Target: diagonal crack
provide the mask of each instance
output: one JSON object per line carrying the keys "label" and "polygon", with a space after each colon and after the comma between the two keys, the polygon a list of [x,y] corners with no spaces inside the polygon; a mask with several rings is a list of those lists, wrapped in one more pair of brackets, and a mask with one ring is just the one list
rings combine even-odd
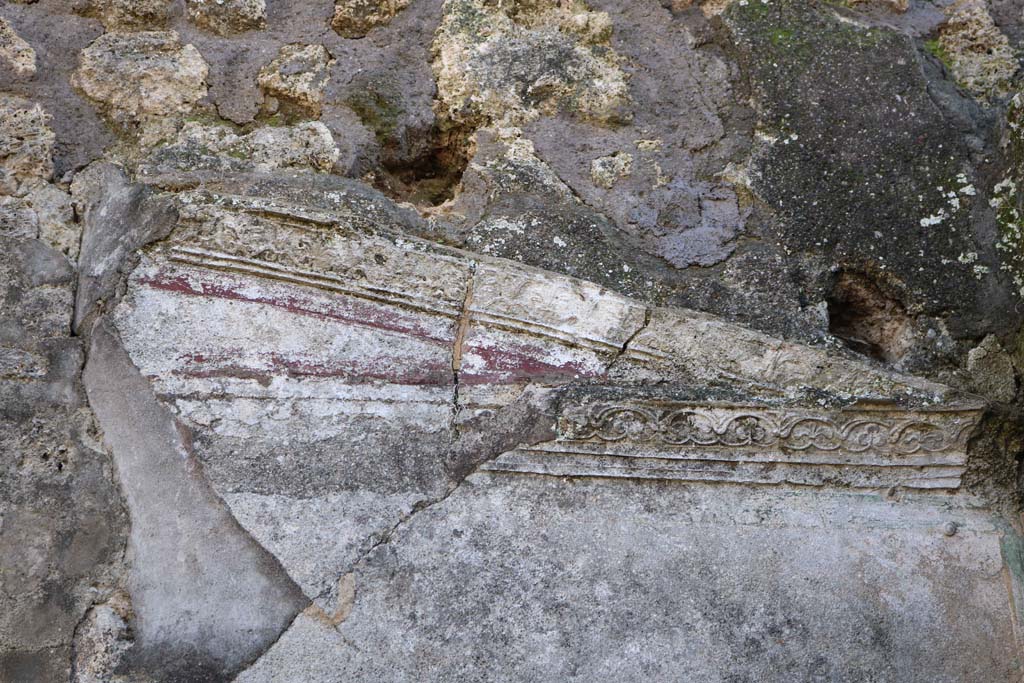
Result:
{"label": "diagonal crack", "polygon": [[628,352],[630,346],[637,337],[649,327],[653,311],[651,307],[645,307],[644,312],[644,319],[642,323],[624,342],[614,357],[607,365],[606,372],[611,370]]}
{"label": "diagonal crack", "polygon": [[[369,547],[361,553],[341,575],[355,573],[376,549],[391,542],[395,535],[420,513],[442,503],[454,494],[465,481],[487,463],[521,445],[532,445],[554,439],[558,404],[561,396],[570,386],[549,388],[532,385],[527,387],[517,400],[487,416],[479,416],[467,421],[467,428],[452,442],[447,455],[450,481],[441,495],[416,502],[408,512],[401,513],[396,522],[382,532],[378,533]],[[333,588],[325,589],[313,602],[328,598]]]}

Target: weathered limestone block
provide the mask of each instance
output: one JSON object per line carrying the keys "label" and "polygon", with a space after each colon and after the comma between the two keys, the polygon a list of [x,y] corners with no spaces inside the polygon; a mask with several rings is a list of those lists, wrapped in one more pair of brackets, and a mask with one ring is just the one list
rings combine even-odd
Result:
{"label": "weathered limestone block", "polygon": [[264,28],[266,24],[266,0],[186,0],[186,6],[190,19],[198,25],[220,35],[229,35],[244,31]]}
{"label": "weathered limestone block", "polygon": [[[966,461],[965,440],[976,422],[979,405],[971,403],[929,413],[928,403],[948,396],[945,388],[767,337],[705,315],[646,307],[587,282],[429,244],[365,223],[356,215],[209,190],[180,197],[180,225],[171,242],[150,250],[129,281],[128,294],[116,311],[116,324],[134,362],[193,429],[204,472],[242,526],[279,559],[287,572],[323,610],[334,600],[337,579],[402,519],[443,498],[467,474],[480,467],[493,471],[739,482],[956,489]],[[639,455],[584,445],[567,430],[554,439],[524,425],[498,437],[494,425],[511,421],[524,386],[557,386],[583,381],[634,381],[648,376],[675,381],[732,385],[747,396],[741,408],[696,418],[694,429],[724,430],[729,458],[712,449],[685,457],[675,450]],[[919,410],[845,411],[840,406],[859,399],[898,399],[920,402]],[[805,401],[787,412],[759,404],[766,396],[777,402],[809,396],[827,396],[837,407],[827,412]],[[564,406],[554,413],[571,422],[576,412]],[[666,459],[686,465],[649,467]]]}
{"label": "weathered limestone block", "polygon": [[81,239],[81,226],[75,219],[73,203],[69,193],[51,184],[41,186],[26,197],[38,220],[39,238],[65,255],[73,263],[77,261]]}
{"label": "weathered limestone block", "polygon": [[201,170],[231,173],[247,170],[266,171],[284,168],[303,168],[325,172],[330,171],[341,155],[330,132],[321,122],[305,122],[292,126],[271,126],[260,128],[245,134],[237,134],[232,128],[222,125],[205,125],[195,122],[187,122],[179,132],[175,140],[154,150],[150,163],[157,165],[175,165],[193,172]]}
{"label": "weathered limestone block", "polygon": [[38,217],[26,200],[20,198],[5,196],[0,196],[0,235],[8,237],[25,237],[34,238],[38,237],[39,232]]}
{"label": "weathered limestone block", "polygon": [[0,234],[11,237],[37,238],[64,254],[73,263],[77,260],[81,235],[81,227],[75,220],[71,197],[68,193],[51,184],[45,183],[37,186],[23,197],[0,196]]}
{"label": "weathered limestone block", "polygon": [[16,33],[8,21],[0,16],[0,58],[17,76],[30,76],[36,73],[36,54],[30,45]]}
{"label": "weathered limestone block", "polygon": [[628,153],[617,153],[595,159],[591,165],[591,177],[595,185],[609,190],[620,177],[626,177],[632,172],[633,156]]}
{"label": "weathered limestone block", "polygon": [[981,395],[998,402],[1011,402],[1016,394],[1017,386],[1012,359],[995,336],[989,336],[969,352],[967,360],[967,370],[971,375],[973,389]]}
{"label": "weathered limestone block", "polygon": [[87,0],[87,5],[82,14],[95,17],[100,20],[108,31],[125,31],[150,30],[162,28],[169,22],[173,0]]}
{"label": "weathered limestone block", "polygon": [[78,68],[72,78],[73,85],[104,108],[111,117],[118,121],[134,121],[153,116],[164,116],[185,112],[206,95],[206,79],[208,67],[196,48],[189,44],[182,46],[175,31],[144,31],[135,33],[105,33],[81,52]]}
{"label": "weathered limestone block", "polygon": [[944,9],[948,18],[940,31],[937,43],[940,57],[947,62],[959,84],[976,97],[985,99],[1006,95],[1012,78],[1020,67],[1007,38],[994,23],[984,0],[958,0]]}
{"label": "weathered limestone block", "polygon": [[258,82],[265,95],[280,100],[297,108],[313,118],[319,117],[323,102],[324,90],[328,77],[331,58],[327,50],[321,45],[311,45],[291,44],[281,47],[277,57],[262,69],[258,77]]}
{"label": "weathered limestone block", "polygon": [[438,89],[439,113],[449,126],[468,125],[475,127],[491,121],[512,125],[564,107],[591,121],[610,122],[626,117],[625,107],[629,102],[628,88],[614,52],[605,46],[611,31],[606,14],[591,11],[581,2],[563,4],[543,2],[519,9],[510,9],[476,0],[446,0],[441,26],[434,41],[434,69]]}
{"label": "weathered limestone block", "polygon": [[120,590],[107,601],[93,607],[76,629],[73,683],[105,683],[118,680],[117,671],[128,664],[134,637],[132,633],[130,623],[134,615],[129,596]]}
{"label": "weathered limestone block", "polygon": [[386,25],[392,20],[394,16],[409,4],[409,0],[337,0],[331,24],[332,28],[341,36],[347,38],[362,38],[374,28]]}
{"label": "weathered limestone block", "polygon": [[55,137],[48,125],[49,116],[40,106],[19,97],[5,93],[0,95],[0,195],[21,196],[49,180],[53,172],[53,152]]}

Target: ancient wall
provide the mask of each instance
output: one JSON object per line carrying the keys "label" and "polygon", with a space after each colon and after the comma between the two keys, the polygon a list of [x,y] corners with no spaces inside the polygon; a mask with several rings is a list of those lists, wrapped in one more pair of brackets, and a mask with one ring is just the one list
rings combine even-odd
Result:
{"label": "ancient wall", "polygon": [[1024,680],[1024,391],[1024,2],[1002,0],[0,0],[0,683],[109,683],[418,681],[796,681],[1009,683]]}

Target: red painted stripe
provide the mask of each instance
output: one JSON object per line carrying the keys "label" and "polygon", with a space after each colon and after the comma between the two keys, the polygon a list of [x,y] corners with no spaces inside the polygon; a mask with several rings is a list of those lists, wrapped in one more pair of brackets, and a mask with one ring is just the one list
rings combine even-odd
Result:
{"label": "red painted stripe", "polygon": [[460,374],[460,380],[469,384],[510,383],[533,380],[566,381],[579,378],[599,378],[605,375],[604,370],[594,371],[584,360],[573,360],[560,364],[552,364],[539,359],[545,354],[543,348],[536,345],[507,342],[498,347],[480,345],[467,340],[463,358],[474,354],[485,362],[484,370],[475,371],[463,363],[463,370]]}
{"label": "red painted stripe", "polygon": [[[275,307],[296,314],[327,320],[334,320],[362,327],[398,333],[450,348],[454,340],[454,323],[449,323],[447,332],[450,336],[440,336],[415,316],[396,312],[395,308],[360,301],[353,298],[338,296],[332,301],[318,300],[314,297],[293,295],[256,295],[243,290],[247,287],[252,287],[254,283],[228,275],[218,275],[218,280],[214,280],[200,271],[192,270],[176,273],[161,269],[156,275],[140,277],[137,281],[141,284],[155,289],[188,295],[248,302]],[[267,287],[261,283],[260,288],[265,291]],[[280,285],[269,287],[281,289]]]}
{"label": "red painted stripe", "polygon": [[448,385],[453,383],[451,368],[444,362],[430,362],[415,368],[404,368],[392,369],[379,362],[349,361],[326,361],[289,357],[276,353],[259,354],[252,364],[242,365],[236,362],[237,358],[234,354],[226,354],[216,357],[199,354],[188,354],[180,357],[185,363],[183,367],[174,371],[175,375],[194,378],[238,377],[254,379],[262,384],[266,384],[275,377],[303,378],[307,377],[349,379],[356,381],[385,381],[396,384],[417,385]]}

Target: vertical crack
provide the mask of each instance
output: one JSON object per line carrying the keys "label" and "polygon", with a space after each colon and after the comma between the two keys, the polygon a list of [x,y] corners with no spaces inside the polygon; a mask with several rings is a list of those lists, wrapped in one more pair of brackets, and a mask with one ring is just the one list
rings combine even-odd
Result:
{"label": "vertical crack", "polygon": [[460,399],[460,372],[462,360],[463,346],[470,322],[476,267],[475,261],[470,267],[470,275],[467,282],[464,300],[458,319],[452,352],[453,396],[452,442],[459,438],[458,418],[461,410]]}

